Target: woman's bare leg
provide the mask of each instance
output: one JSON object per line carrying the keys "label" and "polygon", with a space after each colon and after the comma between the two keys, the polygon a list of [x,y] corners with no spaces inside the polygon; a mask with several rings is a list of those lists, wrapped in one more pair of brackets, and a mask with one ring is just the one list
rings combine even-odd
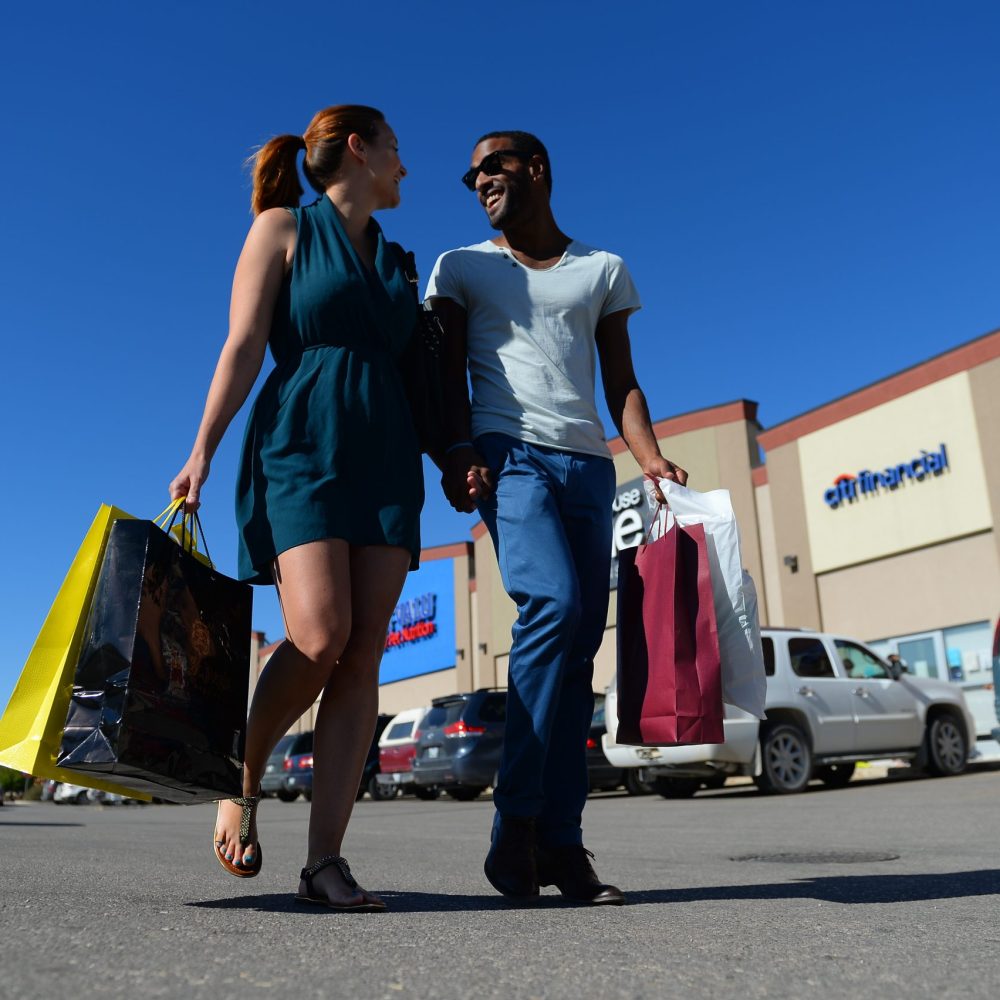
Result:
{"label": "woman's bare leg", "polygon": [[[286,639],[273,654],[258,681],[249,714],[244,767],[244,795],[256,795],[269,754],[291,724],[309,708],[325,688],[348,641],[351,628],[351,557],[348,542],[338,539],[327,539],[298,546],[285,552],[275,560],[275,577],[285,623]],[[239,862],[239,839],[240,807],[226,800],[219,807],[215,838],[223,854]],[[249,844],[245,847],[241,862],[248,867],[253,861],[257,836],[255,822],[251,827]]]}
{"label": "woman's bare leg", "polygon": [[[378,709],[378,669],[384,649],[387,628],[408,571],[410,554],[398,547],[351,547],[350,562],[352,618],[350,636],[337,665],[325,687],[314,730],[313,792],[306,866],[328,855],[341,853],[343,838],[353,809],[365,761],[373,737]],[[316,890],[337,903],[358,901],[358,892],[349,890],[336,868],[327,868],[313,879]],[[370,893],[364,893],[370,899],[378,899]]]}

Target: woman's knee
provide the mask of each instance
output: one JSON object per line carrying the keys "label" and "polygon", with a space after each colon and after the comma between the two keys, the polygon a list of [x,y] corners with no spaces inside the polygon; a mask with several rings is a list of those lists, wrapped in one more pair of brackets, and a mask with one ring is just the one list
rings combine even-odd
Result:
{"label": "woman's knee", "polygon": [[350,640],[350,627],[339,623],[333,623],[325,626],[317,626],[297,631],[294,637],[288,637],[296,649],[320,674],[327,675],[336,665],[342,656]]}

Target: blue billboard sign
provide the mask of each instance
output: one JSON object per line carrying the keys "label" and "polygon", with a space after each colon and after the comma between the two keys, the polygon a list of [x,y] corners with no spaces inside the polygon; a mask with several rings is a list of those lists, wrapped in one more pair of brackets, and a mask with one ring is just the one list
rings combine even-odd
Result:
{"label": "blue billboard sign", "polygon": [[409,574],[389,624],[379,678],[381,684],[392,682],[453,667],[455,663],[455,614],[454,563],[451,558],[426,562],[416,571]]}

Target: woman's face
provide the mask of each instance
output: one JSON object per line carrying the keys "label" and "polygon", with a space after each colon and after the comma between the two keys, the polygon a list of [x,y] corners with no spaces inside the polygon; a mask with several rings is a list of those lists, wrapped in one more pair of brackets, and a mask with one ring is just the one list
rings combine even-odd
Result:
{"label": "woman's face", "polygon": [[394,132],[387,123],[383,123],[380,127],[375,139],[367,144],[367,164],[374,181],[377,208],[394,208],[400,203],[400,182],[407,172],[400,159],[398,149],[398,142]]}

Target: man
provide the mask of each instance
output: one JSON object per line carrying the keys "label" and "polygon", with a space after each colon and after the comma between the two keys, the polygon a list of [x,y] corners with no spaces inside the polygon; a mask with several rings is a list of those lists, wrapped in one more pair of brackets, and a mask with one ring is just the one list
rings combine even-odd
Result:
{"label": "man", "polygon": [[[582,842],[581,821],[588,790],[585,748],[593,712],[593,660],[603,636],[608,608],[614,470],[595,402],[595,360],[599,356],[606,400],[614,422],[646,476],[685,482],[687,475],[661,455],[632,363],[626,320],[641,304],[622,259],[572,240],[558,228],[550,206],[552,178],[548,153],[536,136],[520,131],[491,132],[477,142],[464,183],[476,195],[498,237],[441,255],[429,281],[427,297],[446,330],[446,406],[452,426],[441,484],[450,502],[459,511],[478,509],[492,537],[505,587],[519,609],[510,656],[505,744],[494,796],[496,812],[485,872],[493,887],[510,899],[537,897],[539,885],[556,885],[566,898],[593,904],[622,904],[622,891],[598,879]],[[467,367],[473,388],[469,402]]]}

